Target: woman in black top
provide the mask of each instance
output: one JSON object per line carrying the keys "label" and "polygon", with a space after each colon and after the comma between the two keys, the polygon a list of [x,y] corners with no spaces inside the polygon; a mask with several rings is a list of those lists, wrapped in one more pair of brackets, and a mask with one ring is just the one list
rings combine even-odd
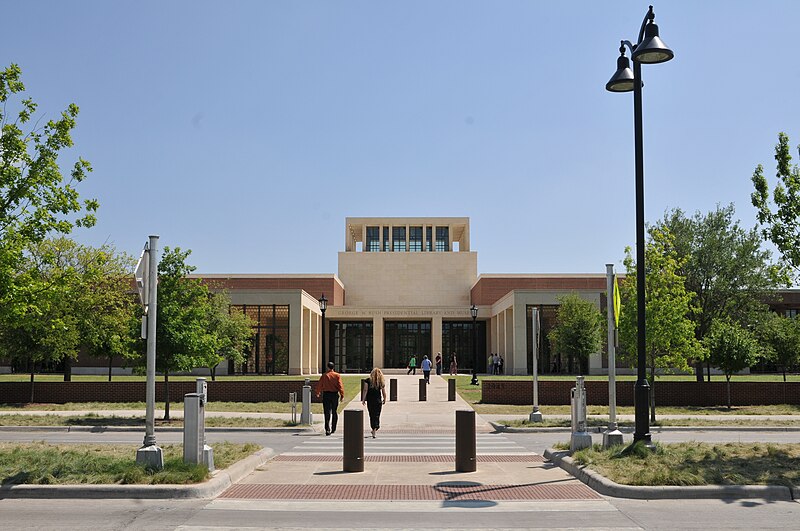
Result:
{"label": "woman in black top", "polygon": [[375,368],[371,371],[369,379],[365,380],[363,385],[365,387],[363,395],[366,399],[361,402],[367,405],[369,414],[372,438],[376,438],[376,432],[380,427],[380,417],[382,406],[386,400],[386,394],[384,378],[382,371],[378,368]]}

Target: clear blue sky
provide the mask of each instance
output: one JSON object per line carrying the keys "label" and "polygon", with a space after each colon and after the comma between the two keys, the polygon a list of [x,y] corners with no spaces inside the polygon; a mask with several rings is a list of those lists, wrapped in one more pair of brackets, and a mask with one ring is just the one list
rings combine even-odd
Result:
{"label": "clear blue sky", "polygon": [[[647,2],[443,1],[193,1],[124,2],[55,0],[6,3],[0,40],[2,64],[19,63],[29,92],[45,118],[54,117],[72,101],[81,107],[74,148],[61,161],[68,169],[79,154],[93,163],[94,171],[80,189],[84,197],[96,197],[101,205],[97,227],[75,233],[78,240],[96,245],[108,241],[136,256],[150,233],[161,235],[161,244],[193,249],[191,260],[200,273],[335,273],[347,216],[469,216],[480,273],[603,272],[605,262],[621,263],[625,247],[635,240],[633,124],[632,95],[606,93],[604,85],[614,71],[620,39],[636,40]],[[797,54],[800,1],[672,1],[654,4],[662,39],[676,52],[673,62],[643,67],[646,216],[652,222],[673,206],[692,212],[734,202],[744,226],[754,225],[750,177],[759,162],[774,176],[773,150],[779,130],[789,133],[793,147],[800,143],[800,61]]]}

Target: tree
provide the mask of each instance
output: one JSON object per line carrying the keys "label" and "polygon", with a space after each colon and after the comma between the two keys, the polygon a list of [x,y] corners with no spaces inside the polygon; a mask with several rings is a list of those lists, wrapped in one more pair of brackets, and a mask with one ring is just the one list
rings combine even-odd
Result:
{"label": "tree", "polygon": [[759,164],[753,173],[752,180],[755,190],[751,195],[752,204],[757,210],[757,219],[762,228],[762,235],[774,244],[781,254],[784,260],[796,273],[800,272],[800,170],[797,165],[792,165],[788,136],[784,133],[779,133],[774,157],[777,163],[777,181],[772,193],[772,204],[771,206],[769,187],[766,179],[763,174],[763,167]]}
{"label": "tree", "polygon": [[[721,319],[732,319],[741,324],[749,323],[757,314],[769,311],[764,301],[768,293],[788,281],[785,268],[770,263],[771,252],[761,249],[762,239],[757,229],[746,230],[741,227],[738,220],[734,220],[735,210],[732,204],[716,209],[704,215],[699,212],[689,219],[681,209],[675,209],[665,214],[664,218],[649,230],[667,230],[673,236],[671,246],[682,265],[675,271],[685,279],[686,290],[695,294],[692,303],[695,310],[689,314],[695,325],[695,336],[701,342],[710,331],[712,322]],[[696,362],[697,381],[703,381],[702,362]]]}
{"label": "tree", "polygon": [[[90,163],[79,157],[66,179],[57,163],[60,152],[74,145],[71,136],[79,110],[75,104],[70,104],[57,120],[49,120],[42,126],[38,120],[31,124],[38,106],[29,98],[21,99],[16,116],[10,116],[5,112],[8,105],[14,106],[14,95],[21,95],[25,91],[20,68],[14,63],[0,72],[0,185],[0,317],[13,327],[28,328],[30,324],[8,322],[8,318],[15,316],[25,320],[28,316],[48,312],[33,305],[37,302],[45,302],[39,291],[43,288],[34,278],[21,272],[26,250],[54,233],[69,234],[74,227],[90,227],[94,225],[98,203],[94,200],[81,201],[76,187],[91,170]],[[27,126],[32,127],[28,132],[22,130]]]}
{"label": "tree", "polygon": [[758,336],[766,348],[766,357],[782,369],[783,381],[786,382],[786,374],[788,370],[800,363],[800,321],[796,318],[786,317],[770,312],[767,318],[763,319],[758,327]]}
{"label": "tree", "polygon": [[[165,247],[158,265],[158,297],[156,323],[156,370],[164,374],[165,390],[165,413],[164,420],[170,420],[169,372],[189,371],[196,367],[202,367],[215,352],[216,342],[207,327],[207,319],[210,309],[210,301],[207,287],[200,280],[186,278],[195,268],[185,263],[191,251]],[[140,354],[144,353],[145,341],[140,341]],[[140,364],[147,361],[143,358],[139,358]]]}
{"label": "tree", "polygon": [[229,296],[224,292],[212,294],[207,317],[209,332],[214,335],[215,343],[214,349],[208,353],[208,358],[203,360],[203,365],[209,368],[212,381],[216,379],[216,368],[220,362],[227,359],[240,364],[244,361],[244,354],[253,338],[253,320],[241,311],[231,307]]}
{"label": "tree", "polygon": [[83,350],[92,356],[105,355],[110,350],[118,355],[131,346],[127,338],[128,322],[133,314],[133,300],[130,294],[130,282],[127,277],[131,264],[130,258],[116,253],[112,246],[104,246],[98,249],[81,245],[67,238],[62,237],[31,244],[20,265],[19,275],[27,277],[26,284],[37,288],[28,292],[26,311],[9,316],[0,323],[0,348],[12,358],[29,366],[32,384],[36,365],[65,362],[65,380],[69,379],[70,362]]}
{"label": "tree", "polygon": [[[646,357],[651,389],[651,420],[655,422],[655,388],[656,368],[668,372],[690,372],[689,360],[704,359],[705,351],[694,335],[695,324],[690,318],[692,294],[686,290],[684,278],[677,272],[684,264],[675,251],[671,234],[667,229],[653,228],[650,232],[645,251],[646,269],[645,289],[646,309]],[[618,357],[634,366],[638,362],[637,350],[637,294],[636,265],[629,247],[624,262],[627,272],[626,276],[620,287],[622,301],[619,336],[622,348]]]}
{"label": "tree", "polygon": [[600,312],[593,303],[582,298],[574,292],[558,298],[560,305],[557,310],[556,325],[550,332],[548,336],[554,351],[558,351],[568,357],[570,370],[574,360],[579,366],[593,354],[598,352],[602,349],[603,333],[603,319]]}
{"label": "tree", "polygon": [[752,333],[737,323],[719,319],[713,322],[709,334],[704,338],[704,343],[709,352],[710,363],[722,370],[726,377],[727,389],[727,407],[731,410],[730,381],[733,374],[741,371],[755,364],[761,349]]}

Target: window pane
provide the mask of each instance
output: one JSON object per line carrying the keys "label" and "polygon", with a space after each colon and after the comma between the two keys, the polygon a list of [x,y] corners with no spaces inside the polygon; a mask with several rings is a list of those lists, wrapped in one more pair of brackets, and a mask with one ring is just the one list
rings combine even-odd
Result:
{"label": "window pane", "polygon": [[406,227],[392,227],[393,245],[393,252],[406,252]]}
{"label": "window pane", "polygon": [[389,226],[384,226],[383,229],[383,250],[387,252],[390,250]]}
{"label": "window pane", "polygon": [[409,230],[410,231],[409,238],[409,251],[414,252],[422,252],[422,227],[410,227]]}
{"label": "window pane", "polygon": [[380,251],[380,231],[378,226],[374,226],[372,227],[367,227],[366,234],[366,251],[371,252],[376,252]]}
{"label": "window pane", "polygon": [[426,227],[426,237],[425,250],[429,252],[432,250],[432,244],[433,246],[432,239],[433,241],[432,234],[432,228],[433,227],[430,226]]}
{"label": "window pane", "polygon": [[436,227],[436,248],[435,248],[437,252],[445,252],[449,250],[449,227]]}

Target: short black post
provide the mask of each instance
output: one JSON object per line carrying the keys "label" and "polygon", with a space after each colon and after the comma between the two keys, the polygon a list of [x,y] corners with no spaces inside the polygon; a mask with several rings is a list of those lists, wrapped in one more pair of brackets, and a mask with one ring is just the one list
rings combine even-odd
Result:
{"label": "short black post", "polygon": [[363,423],[363,410],[350,409],[344,411],[343,463],[343,472],[364,472],[364,446]]}
{"label": "short black post", "polygon": [[419,380],[419,401],[422,402],[427,400],[427,384],[424,378],[423,378]]}
{"label": "short black post", "polygon": [[455,401],[456,399],[456,379],[453,378],[448,380],[448,401]]}
{"label": "short black post", "polygon": [[477,468],[476,457],[476,443],[475,410],[457,410],[456,413],[455,467],[457,472],[475,472]]}
{"label": "short black post", "polygon": [[393,378],[391,379],[390,380],[390,392],[389,390],[390,397],[390,401],[397,401],[397,379]]}

